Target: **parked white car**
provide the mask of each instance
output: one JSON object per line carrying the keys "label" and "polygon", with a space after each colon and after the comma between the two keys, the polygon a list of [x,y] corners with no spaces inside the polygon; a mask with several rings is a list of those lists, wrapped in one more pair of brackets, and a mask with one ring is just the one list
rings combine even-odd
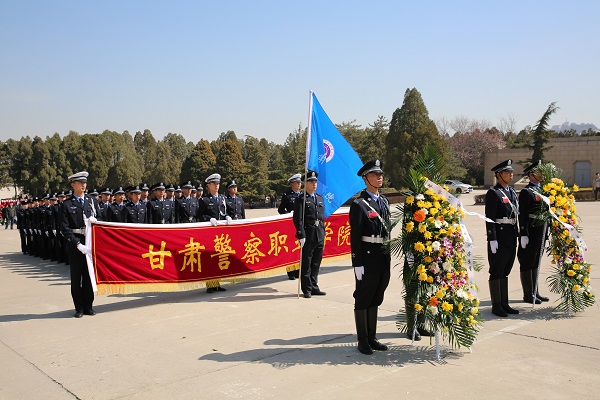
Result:
{"label": "parked white car", "polygon": [[450,192],[458,194],[466,193],[470,193],[473,189],[471,185],[469,185],[457,180],[446,180],[444,183],[448,188]]}

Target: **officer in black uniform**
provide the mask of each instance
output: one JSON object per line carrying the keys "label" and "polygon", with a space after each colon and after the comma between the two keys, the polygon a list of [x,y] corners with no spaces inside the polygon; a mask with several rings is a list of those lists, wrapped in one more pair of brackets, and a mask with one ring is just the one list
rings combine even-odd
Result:
{"label": "officer in black uniform", "polygon": [[23,254],[27,254],[27,240],[26,223],[25,225],[26,217],[26,211],[28,207],[28,201],[25,199],[21,200],[18,208],[17,209],[17,227],[19,231],[21,244],[21,249]]}
{"label": "officer in black uniform", "polygon": [[46,210],[46,227],[48,236],[47,249],[47,254],[48,258],[52,261],[58,261],[57,252],[57,245],[58,239],[57,234],[60,229],[57,224],[58,219],[56,214],[58,211],[56,206],[58,200],[55,193],[52,193],[49,197],[49,204]]}
{"label": "officer in black uniform", "polygon": [[[175,200],[175,217],[176,223],[192,223],[201,221],[203,207],[204,203],[200,201],[196,198],[191,196],[192,189],[193,185],[191,181],[187,181],[178,186],[181,192],[181,196]],[[177,188],[174,192],[177,193]]]}
{"label": "officer in black uniform", "polygon": [[175,186],[172,184],[168,184],[165,191],[166,193],[166,197],[165,201],[167,201],[171,202],[171,205],[174,211],[175,203]]}
{"label": "officer in black uniform", "polygon": [[106,187],[101,190],[100,195],[99,207],[100,207],[102,218],[104,221],[108,221],[108,215],[110,204],[110,198],[112,195],[112,191],[110,188]]}
{"label": "officer in black uniform", "polygon": [[316,193],[318,175],[317,171],[307,170],[305,196],[296,200],[294,205],[293,220],[296,230],[296,238],[299,239],[302,250],[302,254],[300,266],[301,289],[305,298],[310,298],[314,295],[325,295],[326,292],[321,291],[318,285],[318,275],[323,253],[325,236],[324,221],[324,208],[323,197]]}
{"label": "officer in black uniform", "polygon": [[540,196],[541,191],[540,182],[544,179],[538,169],[541,164],[541,159],[524,168],[523,174],[529,178],[529,184],[519,192],[519,208],[520,246],[518,247],[517,256],[520,266],[520,275],[524,295],[522,301],[532,304],[539,304],[543,301],[549,301],[549,298],[539,294],[537,285],[538,285],[539,270],[542,248],[545,242],[546,238],[547,229],[545,221],[539,219],[538,213],[542,210],[543,202]]}
{"label": "officer in black uniform", "polygon": [[96,315],[92,307],[94,296],[85,255],[91,253],[91,243],[86,243],[84,219],[91,219],[93,223],[100,215],[97,199],[85,193],[88,173],[83,171],[69,176],[69,180],[73,189],[73,195],[61,204],[61,231],[67,242],[67,252],[70,264],[71,284],[71,292],[76,312],[74,317],[80,318],[84,315]]}
{"label": "officer in black uniform", "polygon": [[138,223],[143,224],[147,223],[147,212],[146,203],[141,201],[141,197],[142,193],[141,186],[138,185],[130,187],[129,191],[131,196],[130,201],[125,204],[125,223]]}
{"label": "officer in black uniform", "polygon": [[[291,187],[289,191],[283,194],[278,209],[279,214],[291,213],[294,209],[294,202],[302,196],[301,185],[302,185],[301,178],[301,174],[298,173],[290,177],[288,181]],[[287,270],[288,279],[293,280],[299,278],[299,270]]]}
{"label": "officer in black uniform", "polygon": [[170,224],[174,223],[174,208],[171,201],[168,200],[164,200],[165,187],[164,183],[160,182],[152,186],[152,198],[148,203],[147,207],[148,213],[148,223],[153,224]]}
{"label": "officer in black uniform", "polygon": [[237,184],[234,179],[227,184],[228,193],[225,198],[227,214],[234,220],[241,219],[245,219],[245,210],[243,198],[237,194],[238,190]]}
{"label": "officer in black uniform", "polygon": [[149,200],[149,193],[150,189],[147,183],[142,183],[140,186],[141,194],[140,198],[140,202],[145,203],[147,203]]}
{"label": "officer in black uniform", "polygon": [[384,351],[389,348],[377,340],[376,335],[378,307],[383,303],[384,293],[389,283],[390,275],[391,258],[389,252],[385,251],[384,243],[389,238],[390,220],[390,207],[387,198],[378,191],[383,186],[383,176],[382,163],[378,158],[364,164],[357,173],[364,181],[367,188],[351,203],[349,215],[351,234],[352,265],[355,273],[355,290],[353,295],[355,300],[354,312],[358,341],[358,350],[364,354],[372,354],[374,350]]}
{"label": "officer in black uniform", "polygon": [[107,220],[111,222],[125,222],[126,215],[125,204],[125,196],[126,196],[124,188],[120,186],[113,191],[114,201],[115,202],[111,203],[107,211]]}
{"label": "officer in black uniform", "polygon": [[61,263],[65,263],[66,253],[66,242],[61,232],[60,225],[61,218],[60,215],[61,205],[64,200],[66,196],[64,191],[56,193],[57,203],[53,206],[54,208],[53,216],[54,220],[53,224],[55,228],[56,232],[55,247],[55,255],[57,262]]}
{"label": "officer in black uniform", "polygon": [[509,184],[513,179],[513,173],[512,160],[508,159],[491,168],[498,183],[487,191],[485,202],[485,217],[495,222],[486,222],[488,262],[490,266],[489,286],[492,305],[492,313],[501,317],[506,317],[510,314],[516,314],[520,312],[510,307],[508,297],[508,277],[512,269],[516,254],[518,231],[517,219],[519,214],[519,206],[517,194]]}

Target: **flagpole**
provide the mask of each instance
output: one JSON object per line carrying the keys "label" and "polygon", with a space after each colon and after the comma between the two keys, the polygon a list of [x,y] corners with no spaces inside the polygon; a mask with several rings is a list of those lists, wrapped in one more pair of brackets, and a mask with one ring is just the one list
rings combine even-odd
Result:
{"label": "flagpole", "polygon": [[[306,199],[306,189],[308,166],[309,157],[311,142],[312,117],[313,97],[313,91],[309,89],[309,107],[308,118],[307,135],[306,142],[305,161],[304,184],[303,200],[302,211],[302,226],[304,226],[305,209]],[[297,288],[297,297],[299,300],[300,294],[302,275],[302,253],[303,249],[301,245],[300,253],[299,268],[299,276]]]}

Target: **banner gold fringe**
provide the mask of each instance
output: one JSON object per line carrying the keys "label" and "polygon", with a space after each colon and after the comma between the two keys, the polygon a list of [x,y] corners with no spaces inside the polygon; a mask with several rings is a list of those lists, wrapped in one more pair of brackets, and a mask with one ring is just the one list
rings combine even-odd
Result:
{"label": "banner gold fringe", "polygon": [[[241,283],[282,274],[285,272],[299,269],[299,262],[289,266],[281,267],[234,277],[229,277],[217,280],[188,282],[158,283],[134,284],[99,284],[97,294],[102,295],[120,294],[123,295],[140,293],[159,292],[175,292],[193,290],[213,287],[217,287],[222,283],[234,284]],[[350,254],[326,258],[322,260],[322,264],[327,264],[339,261],[350,260]]]}

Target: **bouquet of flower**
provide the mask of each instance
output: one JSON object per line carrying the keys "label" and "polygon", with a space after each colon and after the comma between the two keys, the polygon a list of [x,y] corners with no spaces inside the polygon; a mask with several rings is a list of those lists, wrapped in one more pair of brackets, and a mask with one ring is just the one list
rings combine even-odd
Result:
{"label": "bouquet of flower", "polygon": [[481,320],[478,309],[479,301],[476,296],[477,288],[469,279],[467,269],[463,233],[459,222],[464,215],[463,211],[452,206],[444,195],[425,188],[424,184],[427,179],[418,169],[410,169],[409,190],[404,204],[398,206],[399,214],[398,219],[402,220],[402,229],[400,235],[391,241],[391,250],[403,254],[406,260],[403,276],[405,291],[406,308],[413,307],[415,310],[406,310],[407,325],[415,327],[417,318],[423,320],[426,327],[448,338],[451,345],[470,347],[475,340]]}
{"label": "bouquet of flower", "polygon": [[572,193],[578,190],[577,184],[569,189],[560,178],[560,172],[553,164],[542,164],[539,169],[545,178],[541,184],[542,195],[546,196],[549,204],[549,210],[542,211],[539,217],[548,224],[548,232],[549,244],[547,249],[552,258],[551,262],[554,272],[548,279],[550,290],[554,293],[560,294],[561,298],[560,302],[556,309],[568,312],[579,312],[594,304],[595,300],[590,283],[591,264],[584,261],[584,255],[585,245],[582,240],[576,212],[575,199]]}

